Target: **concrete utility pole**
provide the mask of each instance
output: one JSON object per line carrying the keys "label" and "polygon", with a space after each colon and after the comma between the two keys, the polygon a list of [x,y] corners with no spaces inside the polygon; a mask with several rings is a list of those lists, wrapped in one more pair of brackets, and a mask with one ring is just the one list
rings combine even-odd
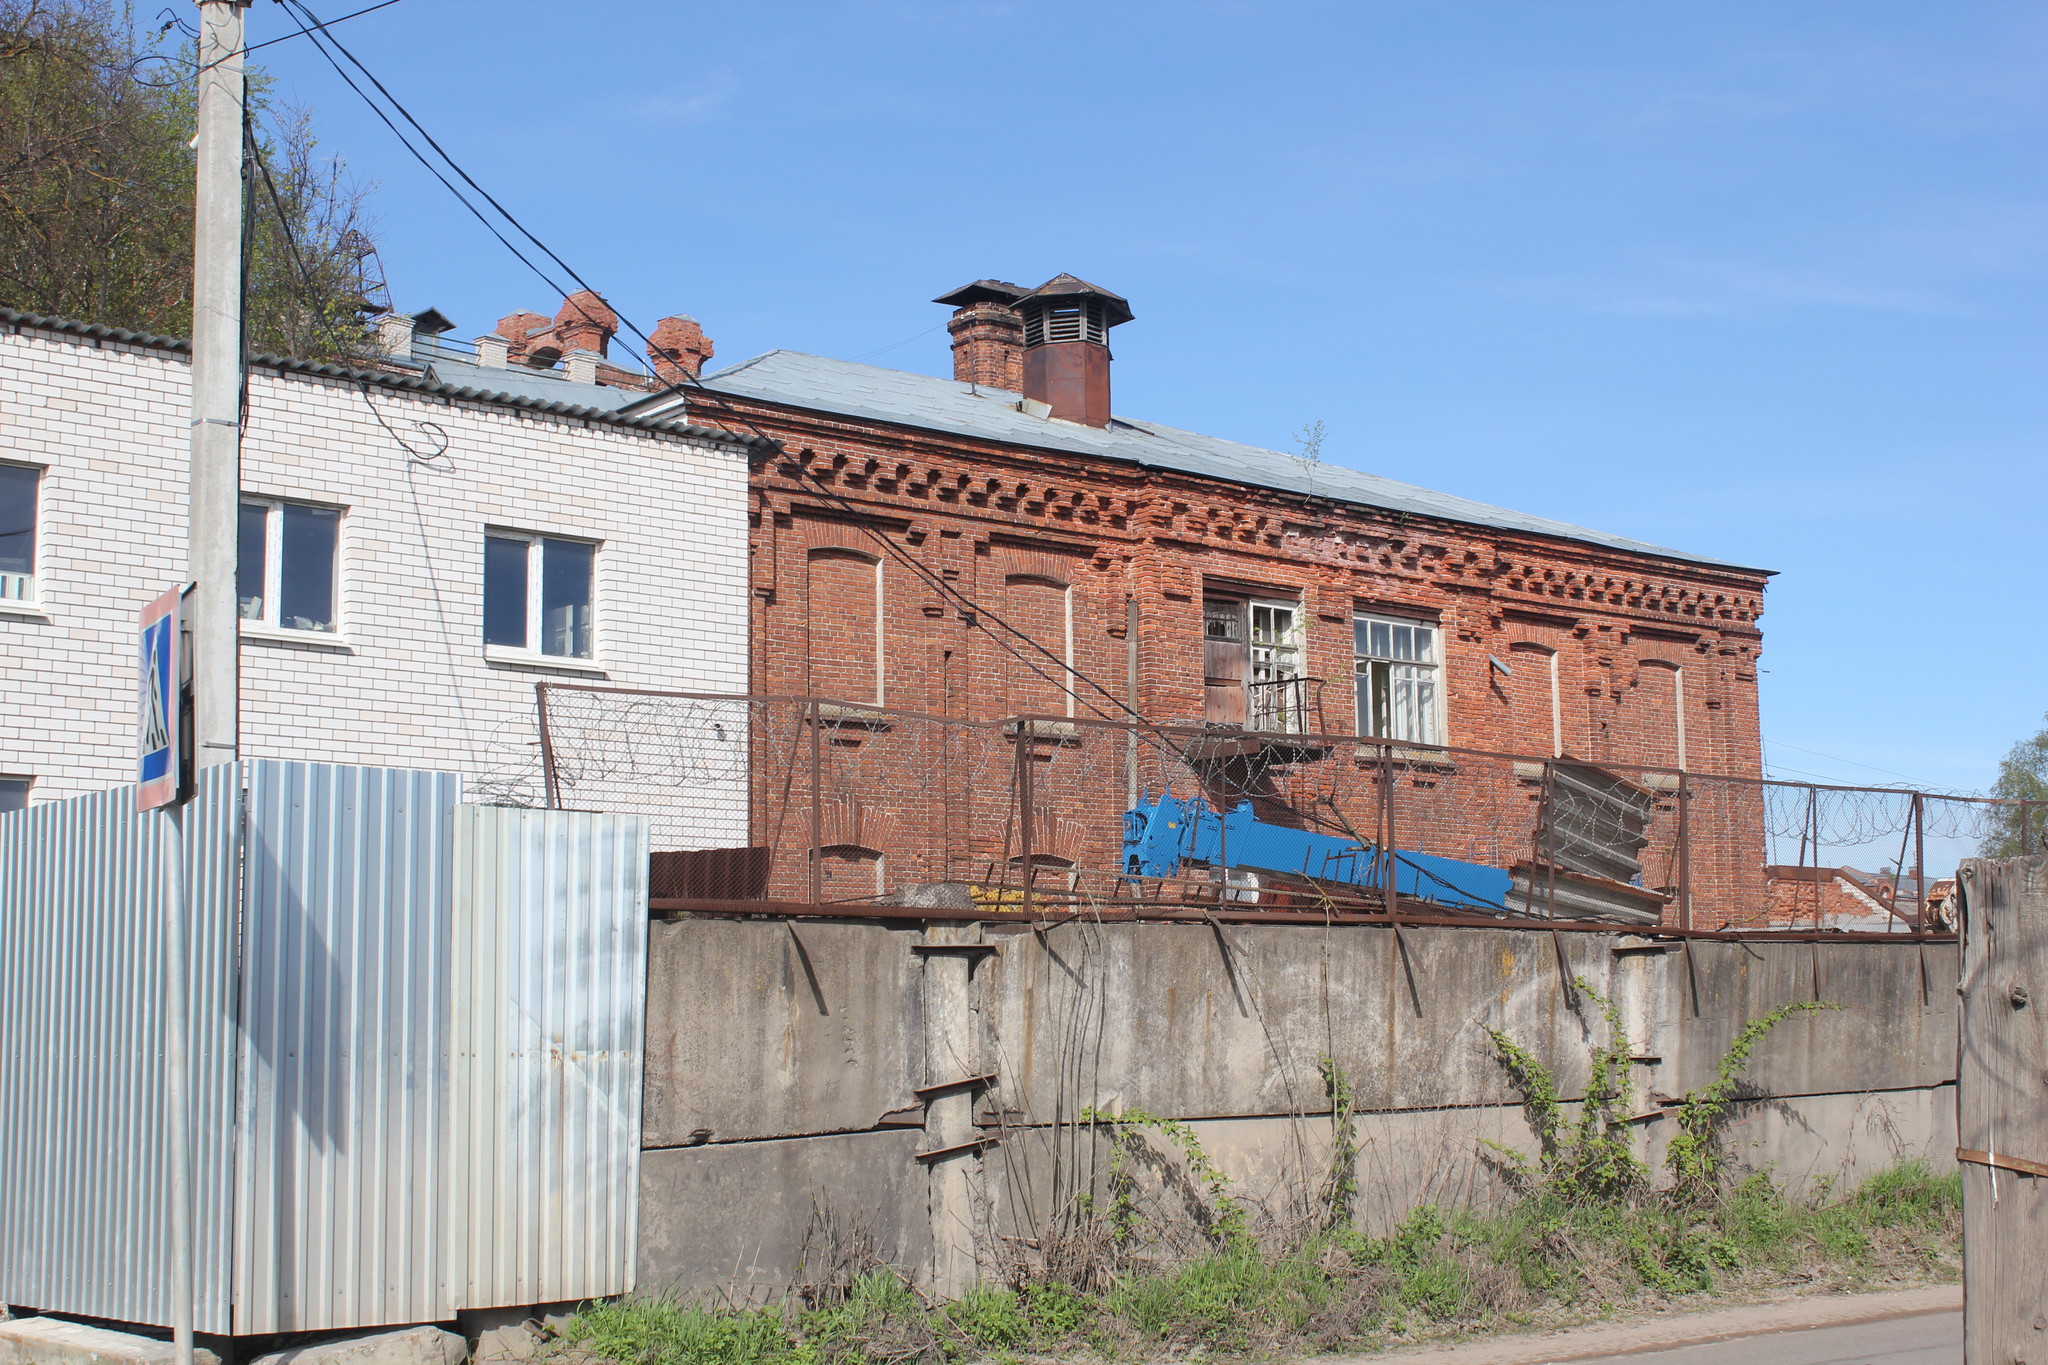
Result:
{"label": "concrete utility pole", "polygon": [[193,331],[190,448],[188,577],[196,584],[187,601],[191,643],[196,764],[202,768],[235,760],[238,746],[238,604],[236,583],[243,327],[244,118],[246,89],[242,55],[245,0],[199,0],[200,19]]}
{"label": "concrete utility pole", "polygon": [[[243,249],[246,80],[243,65],[245,0],[199,0],[195,223],[187,578],[193,583],[182,608],[190,629],[194,762],[199,769],[234,761],[238,755],[239,623],[237,580],[243,350]],[[181,813],[175,801],[165,808],[167,820],[164,1100],[169,1289],[175,1365],[193,1365],[195,1319],[195,1250],[188,1005],[189,937]]]}

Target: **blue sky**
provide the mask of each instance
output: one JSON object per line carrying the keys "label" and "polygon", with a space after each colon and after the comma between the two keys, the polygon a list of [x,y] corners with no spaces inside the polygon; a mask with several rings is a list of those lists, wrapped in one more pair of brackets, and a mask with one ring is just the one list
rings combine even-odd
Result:
{"label": "blue sky", "polygon": [[[1767,595],[1763,726],[1773,768],[1784,776],[1981,789],[2010,742],[2039,728],[2048,693],[2040,566],[2048,242],[2048,8],[2035,3],[1506,3],[666,3],[407,0],[336,31],[472,173],[631,317],[691,312],[718,343],[718,366],[777,346],[947,374],[940,292],[983,275],[1033,283],[1065,269],[1129,296],[1138,318],[1115,334],[1117,410],[1284,450],[1310,421],[1326,422],[1325,459],[1581,524],[1781,571]],[[326,147],[377,183],[384,263],[399,308],[441,307],[470,337],[518,307],[552,312],[559,301],[431,182],[298,39],[262,53],[283,94],[312,108]],[[250,10],[252,43],[290,31],[278,6]],[[359,5],[319,0],[323,19]]]}

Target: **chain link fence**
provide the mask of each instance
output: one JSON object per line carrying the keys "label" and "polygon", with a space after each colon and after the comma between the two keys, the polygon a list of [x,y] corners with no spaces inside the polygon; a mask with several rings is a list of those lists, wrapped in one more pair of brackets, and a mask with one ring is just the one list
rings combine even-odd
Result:
{"label": "chain link fence", "polygon": [[1130,724],[1050,716],[981,723],[817,698],[718,696],[540,684],[540,747],[548,805],[645,814],[654,828],[654,894],[660,901],[864,904],[997,913],[1134,908],[1428,915],[1441,912],[1715,929],[1789,928],[1899,931],[1941,927],[1943,886],[1930,859],[2004,838],[2037,839],[2040,813],[2016,803],[1900,789],[1815,786],[1654,768],[1215,726]]}

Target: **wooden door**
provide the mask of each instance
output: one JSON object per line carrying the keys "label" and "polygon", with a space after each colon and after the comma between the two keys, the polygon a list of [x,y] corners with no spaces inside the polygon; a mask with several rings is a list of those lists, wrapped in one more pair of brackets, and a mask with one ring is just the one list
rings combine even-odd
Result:
{"label": "wooden door", "polygon": [[1205,705],[1205,721],[1218,724],[1243,725],[1246,720],[1246,684],[1249,662],[1245,601],[1206,597],[1203,610]]}

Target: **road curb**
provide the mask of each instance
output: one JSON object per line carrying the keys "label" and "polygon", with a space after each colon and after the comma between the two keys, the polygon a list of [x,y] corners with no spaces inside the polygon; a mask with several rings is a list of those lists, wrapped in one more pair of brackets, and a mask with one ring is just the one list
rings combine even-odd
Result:
{"label": "road curb", "polygon": [[1434,1365],[1553,1365],[1633,1352],[1657,1351],[1790,1331],[1845,1326],[1961,1309],[1963,1301],[1960,1284],[1862,1294],[1817,1296],[1787,1301],[1703,1310],[1647,1320],[1575,1328],[1533,1336],[1499,1337],[1447,1346],[1411,1348],[1367,1355],[1316,1356],[1303,1365],[1390,1365],[1426,1361]]}

